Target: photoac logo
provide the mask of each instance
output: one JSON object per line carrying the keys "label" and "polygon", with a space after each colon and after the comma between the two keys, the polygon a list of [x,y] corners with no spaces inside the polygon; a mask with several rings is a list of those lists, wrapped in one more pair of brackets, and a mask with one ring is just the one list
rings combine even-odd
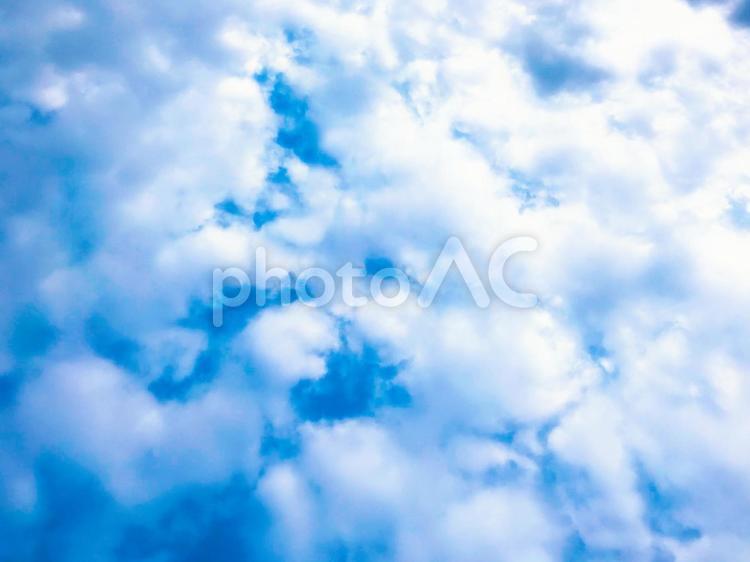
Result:
{"label": "photoac logo", "polygon": [[[346,263],[333,274],[320,267],[307,268],[294,277],[287,270],[277,267],[268,268],[266,248],[258,247],[255,253],[254,283],[244,269],[236,267],[213,270],[213,325],[221,328],[224,320],[224,309],[241,307],[253,293],[257,307],[268,305],[269,293],[278,298],[277,304],[284,305],[297,301],[311,307],[327,306],[339,293],[341,301],[347,306],[355,308],[364,306],[371,302],[387,308],[397,307],[405,303],[416,288],[418,294],[416,303],[423,308],[431,307],[453,266],[477,306],[484,309],[490,305],[491,297],[466,249],[458,238],[452,236],[446,242],[423,283],[419,284],[400,269],[393,267],[382,268],[371,276],[369,284],[365,284],[365,294],[355,295],[355,279],[365,280],[367,273],[365,269],[355,267],[351,262]],[[492,293],[502,302],[511,307],[525,309],[535,307],[538,301],[536,294],[518,292],[510,287],[505,280],[505,264],[516,253],[536,251],[538,244],[535,238],[525,236],[509,238],[494,250],[487,265],[487,277]],[[383,290],[386,285],[397,288],[388,294]],[[227,286],[233,287],[233,294],[226,294]],[[313,293],[312,284],[319,288]]]}

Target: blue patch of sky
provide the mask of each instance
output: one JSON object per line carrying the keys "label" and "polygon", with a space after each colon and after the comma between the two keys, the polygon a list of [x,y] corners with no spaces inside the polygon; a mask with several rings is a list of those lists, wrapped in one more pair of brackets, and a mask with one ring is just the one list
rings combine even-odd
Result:
{"label": "blue patch of sky", "polygon": [[364,263],[365,267],[365,273],[368,275],[374,275],[380,271],[387,269],[394,268],[395,264],[390,258],[382,256],[372,256],[366,258]]}
{"label": "blue patch of sky", "polygon": [[46,111],[39,108],[35,106],[31,105],[29,113],[28,122],[33,125],[40,126],[46,126],[52,123],[56,115],[56,111]]}
{"label": "blue patch of sky", "polygon": [[584,333],[585,339],[584,346],[591,360],[599,366],[603,374],[611,380],[619,378],[620,371],[617,365],[612,359],[611,351],[604,345],[602,332],[591,331],[593,332]]}
{"label": "blue patch of sky", "polygon": [[580,58],[566,53],[538,37],[533,37],[525,42],[521,56],[527,72],[531,75],[536,92],[542,96],[550,96],[565,91],[581,91],[590,90],[598,86],[608,78],[608,74],[605,70],[592,65]]}
{"label": "blue patch of sky", "polygon": [[53,110],[45,110],[38,106],[27,101],[17,101],[0,89],[0,123],[9,128],[3,130],[0,127],[0,137],[13,136],[10,127],[17,127],[24,124],[35,126],[46,126],[52,123],[56,116],[57,112]]}
{"label": "blue patch of sky", "polygon": [[264,428],[264,432],[262,437],[260,451],[262,458],[267,462],[281,461],[296,457],[298,455],[300,448],[299,436],[296,432],[290,435],[279,434],[273,424],[267,423]]}
{"label": "blue patch of sky", "polygon": [[618,550],[608,549],[592,548],[586,543],[578,532],[574,532],[568,538],[564,547],[562,557],[562,562],[621,562],[630,559],[628,555]]}
{"label": "blue patch of sky", "polygon": [[281,119],[276,141],[278,145],[290,151],[304,163],[315,166],[328,167],[337,167],[338,163],[334,157],[326,152],[321,145],[319,128],[310,116],[310,109],[307,99],[297,94],[286,81],[283,74],[277,74],[272,76],[267,72],[262,72],[256,75],[256,80],[262,85],[270,87],[269,100],[272,109]]}
{"label": "blue patch of sky", "polygon": [[7,340],[7,347],[14,360],[14,366],[8,371],[0,374],[0,411],[13,404],[17,395],[28,375],[36,369],[34,359],[43,356],[59,341],[60,332],[38,308],[31,304],[27,304],[20,307],[12,319]]}
{"label": "blue patch of sky", "polygon": [[16,359],[22,360],[45,354],[57,340],[59,336],[59,331],[49,321],[45,315],[32,305],[27,305],[18,312],[13,321],[8,341],[8,348]]}
{"label": "blue patch of sky", "polygon": [[377,561],[392,560],[396,557],[393,538],[392,534],[386,529],[382,529],[382,532],[378,533],[370,529],[370,533],[374,535],[370,540],[346,541],[339,539],[334,540],[324,547],[324,559],[330,562],[370,562]]}
{"label": "blue patch of sky", "polygon": [[677,558],[673,554],[661,547],[656,546],[652,548],[651,556],[652,558],[652,562],[676,562]]}
{"label": "blue patch of sky", "polygon": [[736,24],[742,26],[750,27],[750,0],[742,0],[737,6],[733,12],[731,16],[731,20]]}
{"label": "blue patch of sky", "polygon": [[225,352],[225,347],[211,342],[208,348],[199,354],[188,377],[178,379],[173,376],[175,369],[167,367],[158,378],[148,385],[148,389],[159,401],[168,401],[173,400],[186,401],[196,392],[205,389],[215,378],[219,372]]}
{"label": "blue patch of sky", "polygon": [[256,230],[260,230],[264,225],[274,220],[280,216],[280,212],[269,207],[268,202],[264,199],[259,200],[255,205],[255,209],[252,213],[232,199],[230,197],[215,205],[215,209],[217,213],[216,221],[221,227],[226,227],[236,220],[244,221],[251,221]]}
{"label": "blue patch of sky", "polygon": [[64,197],[62,204],[59,210],[59,223],[64,228],[67,239],[67,244],[73,263],[80,263],[89,257],[95,249],[100,239],[103,228],[99,220],[98,210],[100,206],[99,196],[86,187],[88,180],[87,166],[77,158],[65,157],[55,160],[56,175],[59,179]]}
{"label": "blue patch of sky", "polygon": [[462,129],[461,125],[454,125],[451,130],[451,135],[454,139],[465,140],[475,144],[476,140],[473,135],[469,132]]}
{"label": "blue patch of sky", "polygon": [[278,211],[267,207],[263,205],[257,206],[252,216],[253,223],[256,229],[259,230],[265,225],[277,219],[282,214]]}
{"label": "blue patch of sky", "polygon": [[314,33],[309,28],[300,28],[288,27],[284,29],[284,35],[287,43],[291,46],[294,60],[300,64],[307,64],[311,62],[309,51],[313,47],[314,39]]}
{"label": "blue patch of sky", "polygon": [[750,200],[742,198],[730,200],[729,216],[734,225],[739,228],[746,229],[750,229]]}
{"label": "blue patch of sky", "polygon": [[[301,207],[302,201],[296,186],[292,181],[286,168],[282,166],[268,175],[265,189],[256,203],[252,212],[231,198],[225,199],[214,206],[216,213],[216,221],[220,226],[227,227],[234,221],[251,222],[256,230],[260,230],[265,225],[275,220],[281,216]],[[276,194],[282,194],[288,203],[281,208],[274,207],[272,203],[273,199]]]}
{"label": "blue patch of sky", "polygon": [[598,493],[596,488],[585,470],[566,463],[551,453],[546,453],[538,459],[540,468],[539,481],[540,488],[547,501],[554,505],[566,504],[583,508]]}
{"label": "blue patch of sky", "polygon": [[590,357],[595,360],[599,360],[607,358],[609,355],[609,351],[605,348],[601,342],[601,336],[595,338],[597,342],[592,342],[587,346],[587,350]]}
{"label": "blue patch of sky", "polygon": [[17,368],[4,372],[0,373],[0,412],[10,407],[15,404],[16,397],[21,389],[26,376],[26,370]]}
{"label": "blue patch of sky", "polygon": [[114,329],[103,315],[97,314],[90,317],[85,323],[84,332],[86,341],[91,349],[98,355],[131,372],[139,372],[139,357],[142,350],[139,343]]}
{"label": "blue patch of sky", "polygon": [[512,193],[521,201],[520,211],[522,212],[530,208],[535,208],[540,206],[557,207],[561,204],[558,199],[549,193],[549,189],[543,181],[529,176],[518,170],[510,170],[509,175],[513,182],[511,188]]}
{"label": "blue patch of sky", "polygon": [[646,472],[643,468],[639,467],[638,473],[639,479],[639,490],[646,509],[645,518],[650,530],[656,534],[678,540],[682,542],[687,542],[698,540],[702,535],[699,529],[679,520],[680,497],[657,484]]}
{"label": "blue patch of sky", "polygon": [[507,428],[499,432],[492,434],[492,438],[497,441],[503,444],[508,445],[512,445],[514,442],[522,426],[520,424],[512,423],[507,426]]}
{"label": "blue patch of sky", "polygon": [[408,407],[411,402],[411,397],[406,388],[402,386],[395,380],[402,366],[383,363],[375,349],[366,344],[361,351],[355,351],[344,345],[342,349],[329,355],[326,362],[326,373],[320,380],[306,379],[296,384],[291,391],[291,402],[296,412],[302,419],[312,421],[341,419],[373,416],[379,408],[386,406],[397,407]]}
{"label": "blue patch of sky", "polygon": [[216,220],[220,226],[227,227],[232,222],[237,219],[244,220],[250,220],[252,216],[250,212],[240,205],[233,198],[228,198],[214,205],[214,208],[217,214]]}
{"label": "blue patch of sky", "polygon": [[506,485],[521,481],[521,480],[527,472],[525,468],[517,463],[515,460],[510,460],[504,464],[493,466],[488,469],[482,474],[481,479],[483,486],[492,487],[500,485]]}
{"label": "blue patch of sky", "polygon": [[[274,220],[287,211],[297,209],[302,206],[302,202],[299,192],[290,177],[286,167],[282,166],[268,176],[267,181],[269,187],[267,191],[260,200],[253,214],[253,221],[256,229],[260,229],[266,224]],[[282,194],[290,204],[290,208],[286,211],[273,208],[270,202],[270,200],[274,194]]]}

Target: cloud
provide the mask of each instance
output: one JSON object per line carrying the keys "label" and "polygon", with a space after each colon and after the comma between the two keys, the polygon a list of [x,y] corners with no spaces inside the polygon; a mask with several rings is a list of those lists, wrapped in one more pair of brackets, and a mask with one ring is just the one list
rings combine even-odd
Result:
{"label": "cloud", "polygon": [[[748,246],[749,150],[747,3],[679,0],[489,1],[334,2],[306,0],[159,3],[35,0],[6,2],[0,10],[0,357],[0,518],[2,560],[188,560],[195,559],[472,561],[499,560],[734,561],[750,549],[747,384]],[[516,235],[534,236],[540,247],[507,262],[508,283],[540,297],[535,310],[475,307],[454,275],[426,311],[411,299],[399,308],[281,305],[277,295],[225,311],[224,326],[211,325],[212,269],[240,266],[253,278],[255,248],[265,247],[269,265],[297,274],[311,265],[335,271],[348,262],[366,271],[354,288],[362,290],[379,267],[399,267],[418,288],[449,236],[459,237],[486,283],[488,259],[497,245]]]}
{"label": "cloud", "polygon": [[52,366],[24,388],[20,396],[17,415],[31,452],[55,451],[100,474],[104,483],[115,496],[126,503],[142,501],[182,483],[221,481],[237,470],[252,470],[257,463],[258,421],[251,402],[218,389],[186,405],[162,404],[119,369],[99,359],[78,359]]}
{"label": "cloud", "polygon": [[[272,379],[282,384],[291,384],[303,378],[318,379],[326,373],[325,356],[339,347],[339,339],[334,320],[318,310],[309,308],[300,303],[284,308],[265,311],[246,328],[237,338],[237,352],[250,355],[251,364],[255,365]],[[279,347],[279,342],[285,342],[286,350]]]}

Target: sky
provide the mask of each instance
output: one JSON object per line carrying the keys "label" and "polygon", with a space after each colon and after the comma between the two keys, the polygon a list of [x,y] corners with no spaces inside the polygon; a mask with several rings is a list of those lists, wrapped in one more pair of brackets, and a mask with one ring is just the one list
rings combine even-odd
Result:
{"label": "sky", "polygon": [[[1,0],[0,5],[0,524],[0,562],[741,562],[750,556],[750,0],[164,0]],[[412,292],[400,306],[350,306],[339,297],[315,308],[294,293],[289,303],[255,282],[257,248],[265,250],[269,265],[299,275],[312,266],[334,273],[348,262],[361,269],[360,292],[385,268],[403,270]],[[453,271],[429,308],[418,305],[417,295],[447,240],[458,239],[488,289],[490,256],[500,243],[518,237],[532,238],[537,246],[509,259],[503,272],[510,287],[537,297],[533,308],[516,308],[498,299],[479,307]],[[215,325],[212,271],[246,270],[248,302],[223,309],[223,323]]]}

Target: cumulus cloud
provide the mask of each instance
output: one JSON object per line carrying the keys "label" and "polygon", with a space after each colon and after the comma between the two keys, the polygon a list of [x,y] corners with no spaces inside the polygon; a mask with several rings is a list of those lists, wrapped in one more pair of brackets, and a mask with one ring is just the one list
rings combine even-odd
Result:
{"label": "cumulus cloud", "polygon": [[302,304],[295,304],[288,307],[264,311],[258,318],[253,320],[243,332],[237,336],[238,354],[247,355],[252,364],[257,366],[259,371],[282,383],[293,383],[304,378],[309,379],[318,379],[326,373],[325,356],[339,347],[339,340],[334,320],[317,309],[308,308]]}
{"label": "cumulus cloud", "polygon": [[198,400],[185,404],[161,404],[149,393],[117,368],[101,360],[84,358],[69,362],[60,362],[52,366],[24,388],[18,400],[17,416],[31,454],[56,449],[98,473],[117,498],[127,503],[147,499],[183,482],[209,482],[226,478],[240,466],[252,471],[257,464],[259,425],[253,400],[217,389]]}

